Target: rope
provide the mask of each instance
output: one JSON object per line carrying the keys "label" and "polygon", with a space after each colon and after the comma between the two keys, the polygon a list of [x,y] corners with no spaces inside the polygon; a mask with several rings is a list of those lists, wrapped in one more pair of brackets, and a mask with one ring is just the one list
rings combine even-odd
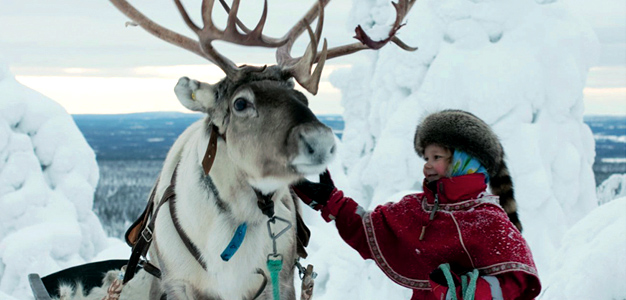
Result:
{"label": "rope", "polygon": [[[461,276],[461,287],[462,299],[467,300],[474,300],[475,296],[477,280],[479,276],[479,273],[477,269],[474,269],[473,271]],[[448,263],[438,266],[442,270],[448,286],[448,293],[451,299],[457,299],[456,288],[450,267]]]}
{"label": "rope", "polygon": [[448,286],[448,292],[450,295],[452,299],[457,299],[456,294],[456,289],[454,281],[451,272],[449,264],[446,263],[439,266],[440,269],[442,270]]}
{"label": "rope", "polygon": [[118,300],[120,297],[124,285],[123,281],[125,272],[126,272],[126,266],[123,266],[120,271],[118,275],[113,281],[107,290],[107,294],[101,299],[103,300]]}
{"label": "rope", "polygon": [[[475,296],[477,280],[479,276],[478,270],[474,268],[474,270],[466,275],[462,275],[462,285],[463,299],[468,300],[474,300]],[[465,281],[469,281],[468,285]]]}
{"label": "rope", "polygon": [[282,259],[274,260],[269,259],[267,262],[267,266],[270,271],[271,281],[272,279],[273,292],[273,296],[274,300],[279,300],[280,298],[279,284],[278,280],[279,274],[282,268]]}

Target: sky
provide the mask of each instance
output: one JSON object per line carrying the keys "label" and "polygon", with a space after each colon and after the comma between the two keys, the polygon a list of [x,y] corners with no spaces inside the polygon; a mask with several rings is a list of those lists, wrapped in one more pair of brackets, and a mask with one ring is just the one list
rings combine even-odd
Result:
{"label": "sky", "polygon": [[[56,100],[71,114],[108,114],[153,111],[187,111],[174,97],[173,88],[179,77],[186,76],[213,83],[223,76],[221,70],[199,56],[155,38],[138,27],[125,27],[126,17],[107,1],[54,0],[48,1],[25,0],[21,1],[0,0],[0,23],[6,29],[0,30],[0,60],[9,65],[12,72],[20,82]],[[609,114],[626,115],[626,3],[622,0],[602,0],[598,1],[570,0],[565,2],[574,14],[589,23],[597,34],[601,47],[601,53],[595,66],[591,68],[584,93],[586,114]],[[328,82],[328,75],[335,69],[346,68],[367,58],[366,54],[361,53],[328,61],[324,71],[317,96],[308,95],[313,111],[319,114],[342,113],[341,92]],[[301,17],[314,1],[291,1],[285,2],[269,1],[269,14],[265,34],[275,37],[279,37]],[[352,1],[334,1],[327,6],[325,33],[330,47],[353,42],[353,26],[347,25]],[[171,1],[142,1],[131,1],[142,12],[160,24],[190,37],[195,38],[185,25]],[[217,42],[217,49],[239,64],[274,64],[274,53],[273,49],[247,48]],[[240,17],[250,28],[260,17],[260,0],[256,5],[240,10]],[[200,0],[183,2],[194,19],[198,19]],[[299,39],[292,55],[299,55],[308,41]],[[224,24],[225,15],[215,9],[216,24]]]}

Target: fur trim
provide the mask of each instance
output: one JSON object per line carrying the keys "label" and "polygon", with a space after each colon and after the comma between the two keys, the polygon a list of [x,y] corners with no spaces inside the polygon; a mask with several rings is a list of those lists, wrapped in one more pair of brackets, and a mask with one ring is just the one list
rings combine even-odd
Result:
{"label": "fur trim", "polygon": [[458,110],[444,110],[444,111],[432,114],[426,117],[418,127],[415,136],[415,149],[419,156],[423,158],[425,147],[431,144],[436,144],[450,148],[461,150],[476,158],[487,170],[490,176],[494,176],[504,156],[503,149],[498,138],[488,125],[483,121],[469,112]]}

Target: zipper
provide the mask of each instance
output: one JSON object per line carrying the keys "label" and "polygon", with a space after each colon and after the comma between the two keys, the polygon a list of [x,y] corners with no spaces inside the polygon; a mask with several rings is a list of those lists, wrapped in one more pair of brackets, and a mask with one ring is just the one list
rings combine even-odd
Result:
{"label": "zipper", "polygon": [[[435,189],[435,196],[434,205],[431,211],[427,224],[422,226],[422,230],[420,235],[419,240],[423,240],[426,230],[426,229],[434,219],[435,215],[439,208],[439,196],[438,198],[439,191]],[[438,183],[439,190],[443,191],[443,185],[442,183]]]}
{"label": "zipper", "polygon": [[438,192],[437,194],[436,192],[435,196],[434,205],[432,210],[431,211],[429,219],[429,222],[433,220],[436,212],[438,210],[439,206]]}

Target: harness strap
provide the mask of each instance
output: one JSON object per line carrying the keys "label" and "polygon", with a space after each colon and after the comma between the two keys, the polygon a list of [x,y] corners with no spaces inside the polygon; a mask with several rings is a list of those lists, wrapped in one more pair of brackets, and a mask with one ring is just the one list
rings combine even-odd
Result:
{"label": "harness strap", "polygon": [[[131,225],[125,234],[125,240],[128,245],[132,247],[136,244],[140,236],[141,232],[145,227],[153,214],[153,210],[156,184],[153,188],[146,207],[139,218]],[[158,178],[157,181],[158,184]]]}
{"label": "harness strap", "polygon": [[274,203],[272,199],[274,193],[271,193],[266,195],[264,194],[260,191],[253,187],[253,189],[257,197],[257,203],[263,214],[270,218],[270,219],[274,217],[275,213],[274,207]]}
{"label": "harness strap", "polygon": [[273,299],[275,300],[279,300],[280,298],[279,274],[282,269],[283,265],[283,263],[282,259],[274,260],[268,260],[267,262],[267,266],[270,272],[270,276],[272,281],[272,285],[273,289],[272,288]]}
{"label": "harness strap", "polygon": [[145,271],[150,274],[159,279],[161,279],[161,270],[149,262],[144,260],[143,260],[139,262],[141,263],[140,264],[144,270]]}
{"label": "harness strap", "polygon": [[145,225],[145,220],[150,219],[150,222],[142,230],[133,246],[131,255],[124,275],[123,284],[125,284],[133,278],[137,270],[137,267],[140,263],[140,257],[145,257],[153,239],[153,235],[156,219],[161,206],[174,197],[174,184],[177,171],[177,166],[173,173],[170,186],[165,191],[156,209],[153,214],[151,209],[154,204],[154,199],[159,181],[158,178],[149,199],[148,207],[146,209],[147,216],[144,216],[144,222],[141,223]]}
{"label": "harness strap", "polygon": [[[153,238],[152,231],[154,227],[154,221],[161,205],[160,203],[153,216],[154,198],[158,184],[158,179],[154,186],[147,205],[146,209],[143,214],[144,214],[143,220],[130,228],[126,235],[127,243],[132,244],[132,251],[124,273],[123,284],[125,284],[133,278],[137,270],[141,256],[145,256]],[[148,219],[151,222],[146,226]]]}
{"label": "harness strap", "polygon": [[262,293],[264,291],[268,281],[268,279],[263,270],[259,268],[257,268],[255,274],[258,274],[262,276],[263,277],[263,281],[256,293],[251,299],[254,300],[258,298]]}
{"label": "harness strap", "polygon": [[[211,168],[215,159],[217,148],[217,138],[219,134],[218,128],[212,124],[211,127],[211,132],[207,149],[204,156],[202,161],[202,165],[205,175],[208,175]],[[221,137],[225,140],[224,136]]]}

